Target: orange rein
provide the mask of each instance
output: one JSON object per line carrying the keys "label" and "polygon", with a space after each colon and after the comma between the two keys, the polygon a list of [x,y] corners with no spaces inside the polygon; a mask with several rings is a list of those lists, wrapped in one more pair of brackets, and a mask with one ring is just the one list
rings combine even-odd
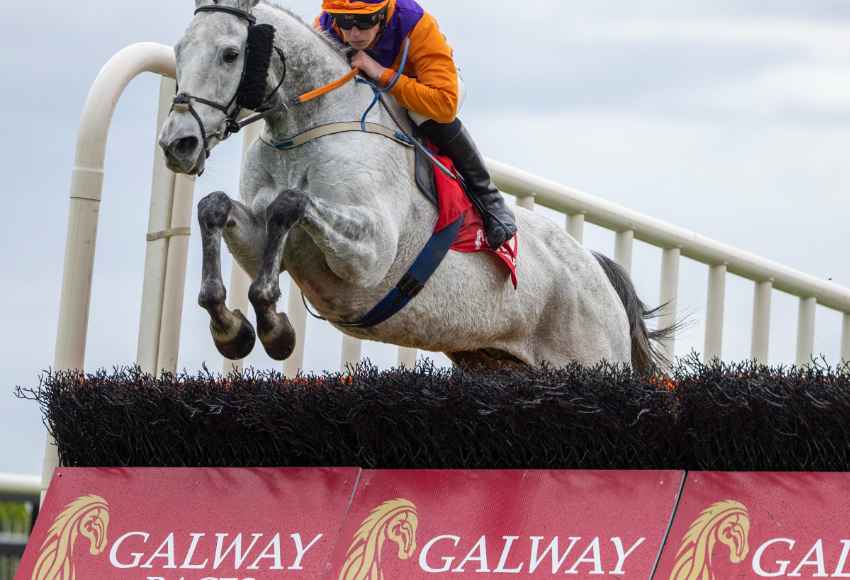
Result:
{"label": "orange rein", "polygon": [[303,94],[296,99],[298,103],[305,103],[327,94],[339,88],[355,78],[359,71],[356,67],[351,69],[351,71],[344,76],[326,85]]}

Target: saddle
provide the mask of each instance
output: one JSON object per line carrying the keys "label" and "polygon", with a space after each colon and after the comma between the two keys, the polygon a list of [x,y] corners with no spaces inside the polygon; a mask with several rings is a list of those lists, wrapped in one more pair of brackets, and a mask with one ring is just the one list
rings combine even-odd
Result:
{"label": "saddle", "polygon": [[[462,216],[463,220],[460,229],[450,247],[452,251],[467,253],[484,251],[497,257],[510,275],[513,286],[516,288],[518,282],[516,269],[518,244],[516,236],[497,250],[492,250],[487,243],[482,219],[467,195],[460,181],[450,178],[431,162],[428,156],[418,148],[415,148],[414,171],[417,187],[438,211],[438,220],[434,232],[439,232]],[[442,155],[431,146],[431,153],[448,169],[454,170],[454,166],[450,158]]]}
{"label": "saddle", "polygon": [[417,147],[413,149],[415,152],[414,169],[415,179],[417,187],[423,194],[435,207],[439,209],[439,205],[437,191],[435,176],[435,168],[423,151]]}

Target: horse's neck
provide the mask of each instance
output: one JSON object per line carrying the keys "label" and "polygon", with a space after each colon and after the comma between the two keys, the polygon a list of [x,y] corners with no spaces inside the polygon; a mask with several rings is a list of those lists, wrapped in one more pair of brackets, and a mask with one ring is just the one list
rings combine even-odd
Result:
{"label": "horse's neck", "polygon": [[[404,260],[419,251],[430,233],[430,218],[435,212],[429,202],[416,192],[408,151],[398,144],[376,138],[374,151],[353,151],[349,154],[367,156],[393,187],[369,190],[358,187],[334,194],[346,196],[347,203],[360,204],[383,204],[396,221],[407,223],[413,214],[419,217],[403,229],[398,254],[399,259]],[[328,84],[342,77],[351,70],[336,48],[289,14],[267,6],[256,15],[277,28],[277,44],[286,54],[287,72],[282,91],[288,99]],[[273,116],[267,120],[267,130],[272,140],[281,141],[314,127],[329,123],[358,121],[373,99],[373,92],[363,84],[349,82],[338,89],[307,103],[291,105],[285,113]],[[304,176],[317,160],[297,151],[284,153],[291,172],[288,178],[302,185]],[[380,106],[375,106],[367,119],[394,128],[394,122]],[[393,99],[389,99],[389,106],[393,108],[396,118],[403,119],[403,114]],[[313,194],[321,195],[323,190],[319,187]]]}
{"label": "horse's neck", "polygon": [[[344,76],[350,69],[335,47],[324,40],[302,22],[286,12],[267,6],[258,16],[277,28],[277,44],[286,56],[286,77],[281,91],[289,102],[295,97],[324,86]],[[336,90],[307,103],[290,105],[286,112],[271,117],[267,124],[272,138],[281,140],[316,126],[332,122],[358,120],[368,105],[371,97],[371,92],[363,86],[350,82]]]}

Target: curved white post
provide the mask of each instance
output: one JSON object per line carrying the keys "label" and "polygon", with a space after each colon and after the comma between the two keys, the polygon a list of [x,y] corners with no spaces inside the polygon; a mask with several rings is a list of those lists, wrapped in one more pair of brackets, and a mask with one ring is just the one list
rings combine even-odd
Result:
{"label": "curved white post", "polygon": [[814,352],[815,324],[817,302],[816,298],[801,298],[799,310],[796,361],[798,365],[804,365],[810,363]]}
{"label": "curved white post", "polygon": [[705,362],[713,359],[722,357],[723,328],[725,303],[725,286],[727,270],[727,266],[723,264],[710,267],[708,290],[708,300],[706,316],[706,322],[704,356]]}
{"label": "curved white post", "polygon": [[773,293],[773,281],[760,282],[755,284],[754,293],[751,357],[758,362],[767,364],[769,355],[770,325],[772,291]]}
{"label": "curved white post", "polygon": [[[71,182],[69,217],[54,364],[57,370],[84,369],[85,349],[87,335],[96,237],[103,182],[103,170],[108,131],[115,108],[122,93],[132,79],[145,72],[175,77],[175,59],[171,47],[153,43],[140,43],[122,50],[104,66],[90,90],[83,112],[76,148],[76,155]],[[46,490],[58,461],[55,445],[48,439],[42,475],[42,489]]]}
{"label": "curved white post", "polygon": [[[663,307],[659,320],[659,328],[665,328],[670,327],[676,323],[678,308],[679,268],[681,252],[679,248],[664,249],[662,255],[660,302]],[[675,356],[675,337],[670,337],[662,342],[662,346],[668,359],[672,360]]]}

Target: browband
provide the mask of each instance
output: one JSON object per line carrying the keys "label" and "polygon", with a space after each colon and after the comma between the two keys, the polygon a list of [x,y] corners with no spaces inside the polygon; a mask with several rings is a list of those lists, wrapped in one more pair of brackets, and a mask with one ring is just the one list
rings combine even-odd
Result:
{"label": "browband", "polygon": [[256,18],[251,14],[240,9],[226,6],[212,5],[198,7],[193,14],[197,14],[203,12],[225,12],[236,16],[248,21],[252,25],[256,25]]}

